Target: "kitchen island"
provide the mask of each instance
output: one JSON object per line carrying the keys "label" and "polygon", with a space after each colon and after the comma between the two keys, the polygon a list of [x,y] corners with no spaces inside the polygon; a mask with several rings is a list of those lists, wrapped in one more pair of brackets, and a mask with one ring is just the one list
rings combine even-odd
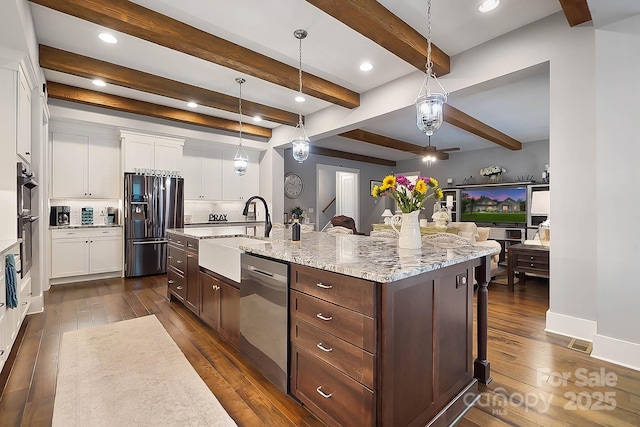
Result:
{"label": "kitchen island", "polygon": [[[301,242],[290,241],[290,230],[276,229],[270,238],[255,237],[265,244],[238,246],[243,252],[289,263],[289,392],[329,425],[364,425],[399,426],[450,425],[475,402],[478,391],[477,382],[490,382],[490,368],[486,356],[487,283],[489,279],[489,259],[494,250],[469,245],[449,248],[426,243],[421,250],[402,250],[397,247],[397,240],[364,236],[337,236],[316,232],[303,234]],[[472,360],[473,336],[473,277],[478,282],[478,355]]]}

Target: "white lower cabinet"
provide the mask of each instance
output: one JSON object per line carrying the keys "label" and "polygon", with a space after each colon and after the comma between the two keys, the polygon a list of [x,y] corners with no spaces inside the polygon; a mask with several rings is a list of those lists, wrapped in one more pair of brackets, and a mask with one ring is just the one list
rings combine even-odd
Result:
{"label": "white lower cabinet", "polygon": [[17,245],[1,255],[0,256],[0,370],[2,370],[17,336],[23,321],[30,306],[31,300],[31,277],[21,278],[19,273],[17,274],[18,286],[18,305],[14,308],[8,308],[6,305],[6,291],[5,260],[6,254],[13,253],[16,258],[16,266],[19,271],[19,246]]}
{"label": "white lower cabinet", "polygon": [[105,229],[96,228],[92,229],[62,229],[52,230],[51,251],[51,278],[59,278],[103,273],[121,271],[123,266],[123,236],[121,227],[114,227]]}

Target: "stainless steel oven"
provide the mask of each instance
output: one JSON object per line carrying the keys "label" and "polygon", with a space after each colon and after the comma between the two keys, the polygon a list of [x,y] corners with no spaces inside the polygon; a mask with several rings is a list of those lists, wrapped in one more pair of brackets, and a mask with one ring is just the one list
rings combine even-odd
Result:
{"label": "stainless steel oven", "polygon": [[32,265],[32,231],[33,223],[39,218],[32,215],[32,200],[33,196],[32,192],[38,185],[33,173],[30,172],[27,166],[18,161],[17,166],[17,237],[23,239],[20,248],[21,267],[20,269],[21,277],[23,277],[29,272]]}

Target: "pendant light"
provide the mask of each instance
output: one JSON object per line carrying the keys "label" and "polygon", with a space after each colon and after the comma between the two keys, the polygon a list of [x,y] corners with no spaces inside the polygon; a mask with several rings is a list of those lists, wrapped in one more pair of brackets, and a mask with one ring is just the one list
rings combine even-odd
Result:
{"label": "pendant light", "polygon": [[[427,168],[431,167],[437,160],[437,158],[434,152],[430,150],[427,150],[427,152],[423,157],[423,161],[426,165]],[[430,138],[431,136],[429,134],[428,139],[428,147],[430,147]]]}
{"label": "pendant light", "polygon": [[[305,131],[302,119],[301,109],[299,109],[299,120],[297,125],[290,137],[290,141],[293,149],[293,158],[300,163],[302,163],[309,157],[309,150],[310,140]],[[299,41],[299,92],[296,100],[300,99],[299,103],[304,100],[302,93],[302,40],[307,37],[307,30],[299,29],[294,31],[294,35]]]}
{"label": "pendant light", "polygon": [[[420,92],[415,102],[417,118],[417,125],[420,130],[429,136],[441,127],[443,120],[443,106],[447,99],[447,94],[444,88],[438,81],[433,71],[433,63],[431,59],[431,51],[432,47],[431,40],[431,0],[427,0],[427,12],[428,22],[426,76]],[[432,91],[432,86],[437,83],[441,92],[436,92]],[[439,90],[436,86],[434,89]]]}
{"label": "pendant light", "polygon": [[235,80],[239,85],[239,140],[240,140],[238,149],[234,157],[234,171],[237,175],[241,176],[245,175],[247,169],[248,163],[248,156],[243,147],[242,142],[242,85],[246,80],[243,78],[236,78]]}

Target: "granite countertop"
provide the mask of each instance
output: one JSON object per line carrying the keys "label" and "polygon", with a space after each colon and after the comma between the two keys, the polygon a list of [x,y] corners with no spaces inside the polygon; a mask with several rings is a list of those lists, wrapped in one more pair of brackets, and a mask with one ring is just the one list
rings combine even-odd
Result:
{"label": "granite countertop", "polygon": [[[433,243],[424,242],[421,250],[412,250],[398,249],[398,239],[353,235],[333,235],[321,232],[311,232],[303,233],[299,242],[291,242],[291,229],[273,229],[270,238],[260,237],[264,234],[260,231],[250,237],[263,241],[265,245],[245,246],[240,244],[239,248],[243,251],[280,260],[379,282],[391,282],[484,256],[491,255],[498,251],[494,248],[478,247],[467,245],[451,249],[442,248]],[[211,231],[204,229],[179,229],[169,230],[188,237],[205,238],[214,238],[244,236],[244,234],[234,231],[232,226],[226,235],[220,228],[210,227]],[[193,234],[194,230],[201,230]]]}
{"label": "granite countertop", "polygon": [[49,226],[49,229],[60,229],[91,228],[95,228],[116,227],[122,227],[122,225],[118,224],[85,224],[83,225],[79,224],[75,224],[73,225],[72,225]]}
{"label": "granite countertop", "polygon": [[[19,244],[23,241],[20,237],[15,239],[0,239],[0,256],[4,255],[7,252],[13,247]],[[0,272],[0,275],[4,273],[5,272]]]}
{"label": "granite countertop", "polygon": [[264,223],[262,222],[246,225],[244,222],[238,225],[220,226],[210,226],[167,229],[166,231],[182,236],[200,239],[204,239],[239,236],[245,236],[254,231],[256,236],[264,236]]}

